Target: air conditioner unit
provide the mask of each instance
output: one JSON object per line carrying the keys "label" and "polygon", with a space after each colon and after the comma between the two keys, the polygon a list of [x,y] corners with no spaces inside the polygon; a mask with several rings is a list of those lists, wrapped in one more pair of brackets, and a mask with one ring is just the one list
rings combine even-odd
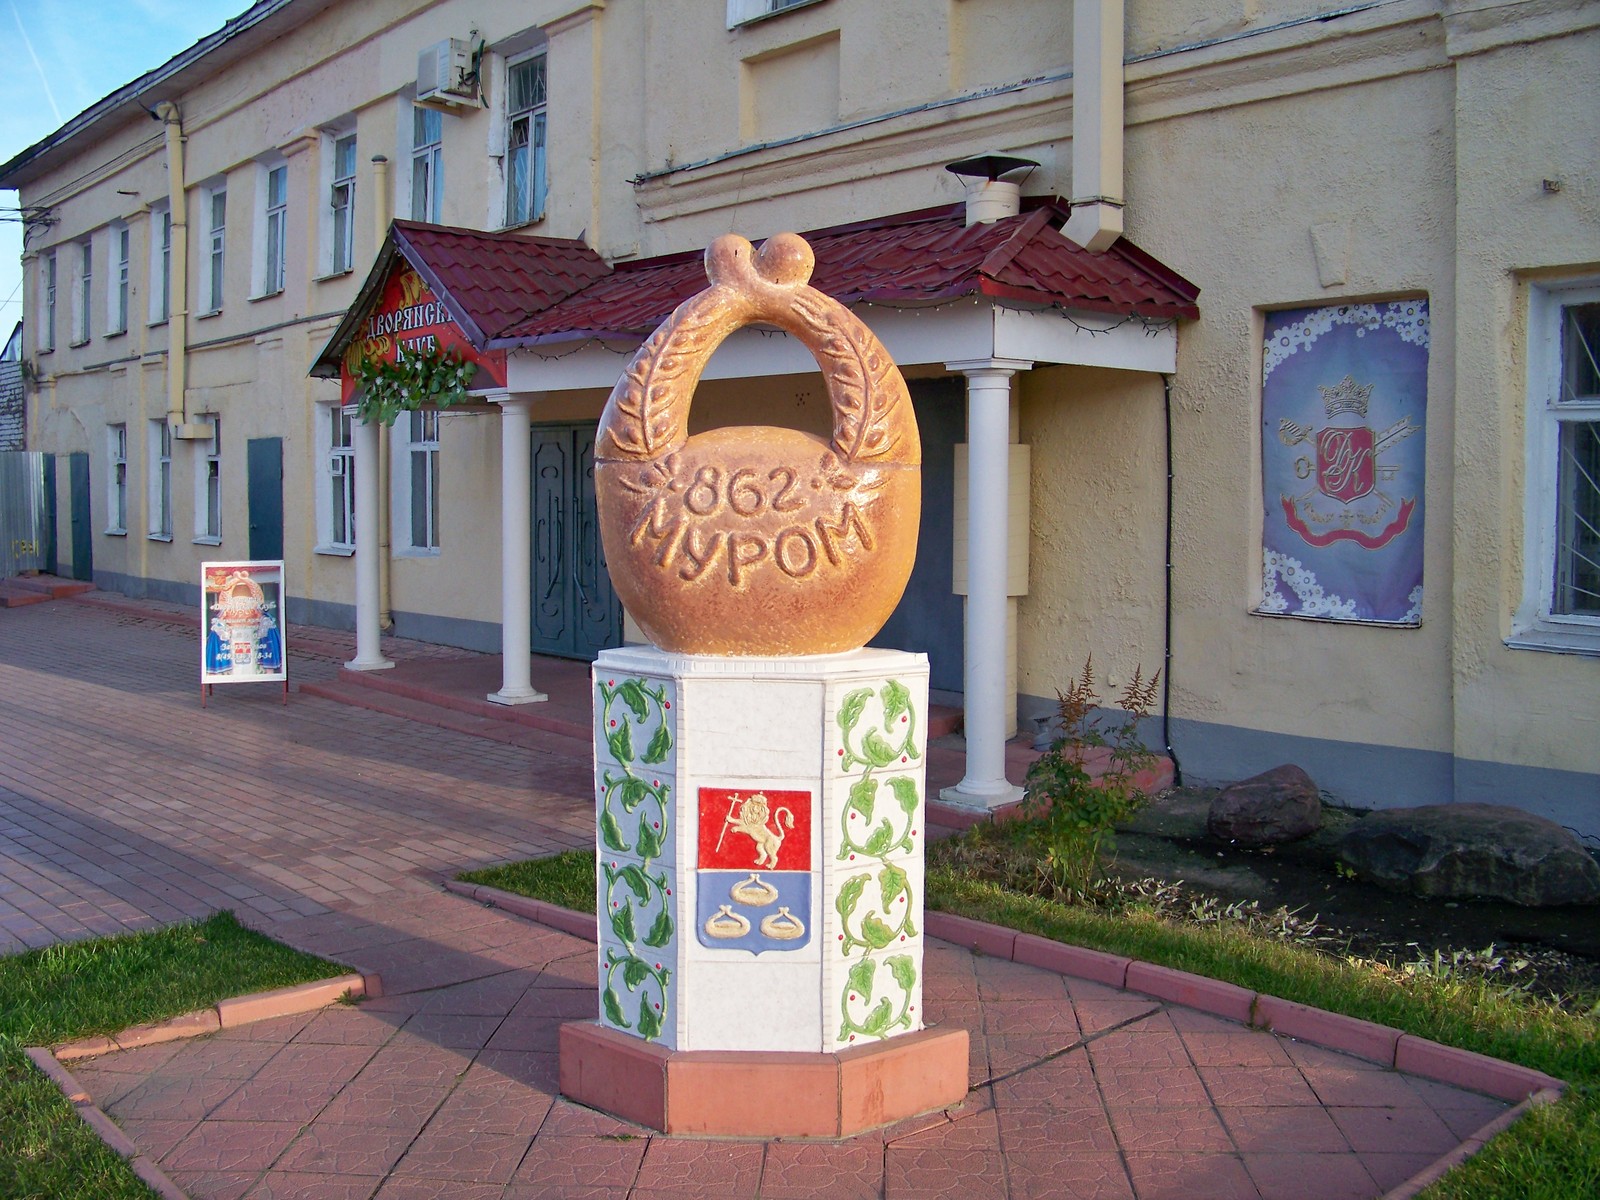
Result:
{"label": "air conditioner unit", "polygon": [[450,38],[427,47],[419,54],[416,89],[417,100],[461,104],[474,102],[477,95],[477,79],[473,69],[471,47],[467,40]]}

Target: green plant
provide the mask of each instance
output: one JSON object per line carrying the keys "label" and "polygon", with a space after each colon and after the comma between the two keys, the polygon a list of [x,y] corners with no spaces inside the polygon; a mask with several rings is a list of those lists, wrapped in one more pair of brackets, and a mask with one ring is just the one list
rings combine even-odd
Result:
{"label": "green plant", "polygon": [[1102,727],[1091,657],[1065,693],[1057,691],[1060,734],[1027,773],[1024,811],[1043,844],[1046,880],[1061,900],[1089,901],[1102,870],[1102,856],[1113,847],[1113,828],[1133,814],[1146,799],[1135,778],[1154,763],[1157,756],[1139,739],[1138,724],[1154,708],[1160,672],[1145,680],[1138,668],[1117,699],[1125,714]]}
{"label": "green plant", "polygon": [[362,394],[357,406],[361,420],[391,426],[401,411],[412,411],[425,406],[441,409],[460,403],[466,398],[468,385],[478,369],[478,364],[464,359],[453,350],[435,348],[411,350],[392,361],[380,358],[362,358],[357,365],[357,379]]}

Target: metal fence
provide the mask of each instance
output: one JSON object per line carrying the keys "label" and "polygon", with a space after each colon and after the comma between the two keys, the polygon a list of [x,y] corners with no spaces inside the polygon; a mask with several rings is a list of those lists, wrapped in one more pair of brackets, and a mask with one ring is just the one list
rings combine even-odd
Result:
{"label": "metal fence", "polygon": [[30,571],[48,571],[52,569],[50,540],[51,522],[50,498],[46,483],[46,456],[41,452],[0,451],[0,580]]}

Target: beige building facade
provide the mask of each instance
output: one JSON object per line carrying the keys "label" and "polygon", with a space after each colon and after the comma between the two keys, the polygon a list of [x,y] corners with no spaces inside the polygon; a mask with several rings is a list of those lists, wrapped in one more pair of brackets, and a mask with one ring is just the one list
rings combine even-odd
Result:
{"label": "beige building facade", "polygon": [[[1293,760],[1339,800],[1365,807],[1476,800],[1516,804],[1600,837],[1600,492],[1600,106],[1582,102],[1600,76],[1600,6],[1580,0],[1530,0],[1490,8],[1447,0],[1127,0],[487,0],[267,0],[0,166],[33,215],[25,241],[29,448],[90,457],[87,497],[58,472],[61,515],[90,506],[94,579],[119,590],[192,602],[203,559],[284,558],[291,620],[396,631],[478,649],[584,654],[627,633],[620,609],[573,639],[582,556],[548,564],[586,536],[576,510],[551,525],[537,490],[548,466],[581,509],[584,441],[638,336],[505,338],[505,384],[468,405],[370,430],[343,409],[339,382],[310,374],[361,296],[394,219],[582,244],[614,275],[702,247],[721,234],[834,229],[963,202],[967,188],[946,164],[997,150],[1018,158],[1024,216],[1055,196],[1086,275],[1120,233],[1153,277],[1199,288],[1195,315],[1162,316],[1081,290],[1053,305],[992,294],[853,304],[912,379],[926,438],[949,463],[925,497],[928,570],[918,607],[954,615],[903,637],[934,660],[934,688],[965,703],[974,756],[961,798],[980,806],[1008,798],[989,751],[1042,714],[1089,655],[1112,688],[1162,669],[1164,709],[1151,729],[1190,780],[1233,779]],[[1318,433],[1280,425],[1267,337],[1291,313],[1426,303],[1425,384],[1411,426],[1369,430],[1367,496],[1383,496],[1391,433],[1416,461],[1411,608],[1376,618],[1291,587],[1275,543],[1277,457],[1302,433],[1308,496],[1325,510],[1335,492]],[[696,401],[694,427],[755,422],[828,430],[827,398],[802,352],[749,330],[718,351]],[[1349,517],[1308,541],[1336,544],[1363,530]],[[524,701],[531,682],[508,677],[504,700]]]}

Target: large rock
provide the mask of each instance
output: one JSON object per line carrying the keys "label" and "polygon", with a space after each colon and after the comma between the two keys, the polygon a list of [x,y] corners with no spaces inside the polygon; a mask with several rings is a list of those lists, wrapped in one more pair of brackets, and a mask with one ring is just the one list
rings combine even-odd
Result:
{"label": "large rock", "polygon": [[1315,832],[1321,824],[1321,804],[1317,786],[1299,766],[1285,764],[1222,789],[1212,801],[1207,820],[1207,833],[1214,839],[1233,842],[1246,846],[1263,846],[1295,840]]}
{"label": "large rock", "polygon": [[1355,824],[1340,840],[1339,857],[1360,874],[1381,885],[1436,898],[1495,898],[1533,907],[1590,903],[1600,900],[1600,866],[1573,833],[1547,819],[1506,806],[1466,803],[1380,811]]}

